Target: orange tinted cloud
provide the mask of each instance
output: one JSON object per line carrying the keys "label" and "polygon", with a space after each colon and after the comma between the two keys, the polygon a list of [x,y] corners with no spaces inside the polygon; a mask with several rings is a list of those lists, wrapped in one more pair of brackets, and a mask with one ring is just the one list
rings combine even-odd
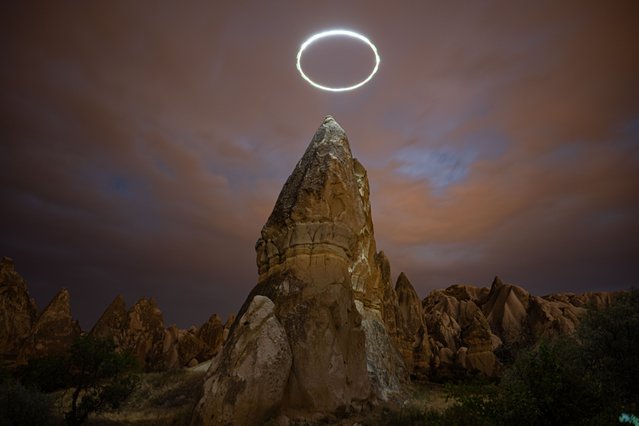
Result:
{"label": "orange tinted cloud", "polygon": [[[333,114],[349,134],[353,151],[369,171],[378,248],[387,251],[395,274],[404,269],[421,293],[462,280],[486,285],[496,273],[538,292],[614,288],[636,284],[639,159],[639,57],[636,52],[639,12],[636,1],[592,4],[566,2],[431,4],[427,2],[319,2],[254,2],[224,5],[90,4],[62,3],[1,6],[0,115],[1,253],[15,257],[41,307],[63,285],[71,289],[75,312],[87,328],[116,293],[124,293],[129,303],[144,295],[156,295],[168,321],[186,325],[204,321],[212,311],[227,314],[236,310],[256,279],[253,246],[283,184],[325,114]],[[295,53],[305,37],[327,28],[351,28],[367,35],[378,47],[382,60],[378,75],[364,88],[344,94],[319,92],[305,83],[295,71]],[[317,73],[330,73],[338,65],[325,48],[326,59],[316,58]]]}

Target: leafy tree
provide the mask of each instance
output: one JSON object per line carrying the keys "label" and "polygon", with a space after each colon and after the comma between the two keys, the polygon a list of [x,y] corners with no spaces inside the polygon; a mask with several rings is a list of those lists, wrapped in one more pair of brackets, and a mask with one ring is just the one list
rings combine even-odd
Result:
{"label": "leafy tree", "polygon": [[619,405],[619,408],[629,408],[635,410],[635,414],[639,414],[637,411],[639,402],[639,290],[633,289],[617,297],[609,308],[601,310],[591,310],[581,323],[578,332],[584,359],[587,369],[593,373],[603,389],[603,394],[609,404]]}
{"label": "leafy tree", "polygon": [[108,407],[117,408],[131,393],[137,384],[137,378],[133,373],[137,366],[134,358],[128,354],[117,353],[112,340],[102,340],[87,336],[82,336],[72,346],[68,360],[68,382],[73,389],[71,406],[69,411],[65,413],[65,418],[68,425],[73,426],[83,424],[91,413],[98,412]]}
{"label": "leafy tree", "polygon": [[500,417],[501,424],[540,425],[555,425],[584,424],[584,420],[590,418],[600,411],[601,388],[593,378],[591,373],[584,368],[579,346],[574,339],[562,339],[552,342],[542,342],[538,348],[520,353],[512,367],[505,372],[499,387],[499,391],[495,401],[495,413]]}

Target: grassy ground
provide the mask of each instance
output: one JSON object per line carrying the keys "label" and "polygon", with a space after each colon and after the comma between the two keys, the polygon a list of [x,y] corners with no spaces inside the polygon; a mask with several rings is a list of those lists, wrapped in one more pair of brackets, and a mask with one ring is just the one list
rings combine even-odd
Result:
{"label": "grassy ground", "polygon": [[[201,395],[202,381],[209,364],[203,364],[194,368],[162,373],[152,373],[140,375],[140,384],[126,402],[117,410],[106,411],[90,417],[88,425],[97,426],[131,425],[140,426],[162,425],[185,426],[189,424],[193,409]],[[359,413],[343,413],[316,420],[314,423],[347,426],[355,425],[368,426],[401,425],[423,424],[424,413],[431,410],[443,411],[453,402],[446,399],[443,385],[435,384],[424,385],[415,385],[404,400],[391,403],[382,403],[366,409]],[[69,403],[70,394],[58,394],[58,407]],[[59,409],[59,419],[63,417]]]}
{"label": "grassy ground", "polygon": [[[118,410],[110,410],[96,414],[90,416],[87,424],[91,426],[102,426],[125,425],[145,426],[158,425],[181,426],[189,424],[194,406],[201,396],[202,382],[209,363],[204,363],[194,368],[160,373],[149,373],[140,375],[140,381],[134,392]],[[70,403],[70,392],[60,392],[56,394],[56,416],[62,425],[64,407],[68,407]]]}

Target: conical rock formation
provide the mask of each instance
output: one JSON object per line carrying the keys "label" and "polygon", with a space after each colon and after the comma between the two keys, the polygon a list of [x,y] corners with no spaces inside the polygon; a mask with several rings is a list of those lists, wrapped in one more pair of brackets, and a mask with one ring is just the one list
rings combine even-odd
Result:
{"label": "conical rock formation", "polygon": [[223,342],[225,329],[217,315],[213,315],[199,328],[193,327],[187,330],[181,330],[175,326],[165,327],[162,313],[153,299],[141,298],[129,311],[122,296],[118,295],[107,308],[89,333],[95,337],[112,339],[118,350],[131,352],[138,360],[141,366],[148,371],[159,371],[177,368],[183,366],[192,366],[212,358],[219,350]]}
{"label": "conical rock formation", "polygon": [[177,344],[179,332],[176,328],[165,329],[162,313],[153,299],[142,298],[127,312],[124,299],[119,294],[105,311],[89,333],[94,336],[101,338],[112,338],[118,350],[131,352],[137,359],[140,365],[148,371],[158,371],[180,367],[179,355],[177,349]]}
{"label": "conical rock formation", "polygon": [[[317,131],[305,153],[286,182],[256,244],[259,280],[239,312],[222,351],[207,373],[203,396],[196,409],[193,424],[222,425],[233,419],[246,419],[247,424],[260,424],[279,412],[293,417],[359,407],[371,399],[386,398],[399,391],[407,378],[404,362],[385,326],[385,293],[388,286],[394,295],[390,282],[383,282],[375,246],[371,216],[366,171],[353,157],[344,130],[329,115]],[[267,392],[257,393],[251,375],[254,367],[241,367],[247,359],[258,360],[263,347],[250,336],[277,335],[277,351],[279,363],[261,363],[260,375],[273,378]],[[256,305],[272,307],[272,316],[253,329],[250,318]],[[290,369],[286,361],[287,346],[291,357]],[[396,294],[391,309],[397,311]]]}
{"label": "conical rock formation", "polygon": [[68,290],[64,288],[57,293],[49,304],[40,314],[32,328],[29,336],[23,343],[18,357],[20,362],[25,362],[30,359],[55,355],[64,355],[73,343],[81,334],[81,330],[78,322],[72,318],[70,304],[70,296]]}

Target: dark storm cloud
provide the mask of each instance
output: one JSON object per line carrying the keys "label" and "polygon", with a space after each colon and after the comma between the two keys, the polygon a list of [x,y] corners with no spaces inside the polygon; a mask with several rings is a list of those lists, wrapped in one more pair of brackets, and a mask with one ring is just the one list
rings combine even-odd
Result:
{"label": "dark storm cloud", "polygon": [[[283,184],[325,114],[333,114],[348,132],[353,151],[369,170],[378,248],[387,251],[395,273],[405,269],[420,293],[460,281],[487,284],[495,273],[538,292],[628,287],[637,282],[639,191],[639,57],[636,53],[638,7],[635,2],[596,3],[570,2],[527,3],[327,2],[247,2],[185,5],[113,2],[97,4],[57,3],[2,6],[0,170],[2,207],[0,250],[14,258],[41,307],[61,285],[71,288],[74,311],[88,328],[116,293],[123,293],[130,304],[143,295],[156,296],[167,320],[183,326],[204,321],[212,311],[225,315],[236,310],[256,280],[253,246]],[[370,83],[357,91],[338,94],[315,91],[297,75],[294,59],[299,44],[314,32],[330,28],[350,28],[368,35],[382,54],[381,70]],[[356,56],[335,51],[333,56],[309,58],[315,77],[333,79],[342,71],[349,81],[363,72]]]}

